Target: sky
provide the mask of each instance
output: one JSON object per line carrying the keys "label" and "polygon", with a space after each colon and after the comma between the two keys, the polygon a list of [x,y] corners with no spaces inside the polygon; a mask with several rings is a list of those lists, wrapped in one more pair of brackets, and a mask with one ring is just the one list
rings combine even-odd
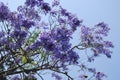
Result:
{"label": "sky", "polygon": [[[79,18],[83,20],[83,24],[84,24],[91,27],[92,26],[93,26],[97,23],[103,21],[108,24],[111,29],[109,35],[107,39],[112,41],[115,47],[114,46],[112,57],[111,59],[108,59],[104,56],[102,56],[96,59],[94,63],[92,65],[96,67],[98,69],[96,70],[102,71],[109,76],[108,77],[106,80],[120,80],[120,60],[119,62],[120,58],[120,36],[119,38],[120,32],[120,0],[61,0],[61,2],[62,6],[68,10],[69,11],[76,14]],[[21,0],[21,3],[20,0],[0,0],[1,1],[7,3],[8,3],[8,4],[12,10],[15,10],[19,4],[23,4],[24,0]],[[77,37],[78,37],[78,35],[74,36]]]}

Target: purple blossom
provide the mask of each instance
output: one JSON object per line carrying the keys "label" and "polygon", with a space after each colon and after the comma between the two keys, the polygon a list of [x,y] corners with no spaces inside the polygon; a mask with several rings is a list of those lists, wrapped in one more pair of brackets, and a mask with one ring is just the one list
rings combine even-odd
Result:
{"label": "purple blossom", "polygon": [[23,18],[22,14],[18,14],[13,12],[12,14],[11,12],[11,16],[9,20],[10,20],[12,26],[13,26],[17,29],[21,29],[21,25],[22,25]]}
{"label": "purple blossom", "polygon": [[108,25],[103,22],[101,22],[96,25],[97,29],[95,33],[105,35],[103,36],[107,36],[108,31],[109,33],[110,28],[108,28]]}
{"label": "purple blossom", "polygon": [[51,8],[48,3],[44,3],[42,4],[41,5],[41,9],[42,9],[46,12],[52,11],[51,10]]}
{"label": "purple blossom", "polygon": [[24,28],[29,29],[30,27],[35,25],[35,23],[33,21],[29,20],[23,20],[23,21],[21,26],[26,27]]}
{"label": "purple blossom", "polygon": [[94,56],[93,56],[88,57],[88,62],[91,62],[95,60],[94,57],[95,56],[97,56],[94,52]]}
{"label": "purple blossom", "polygon": [[8,48],[12,48],[10,49],[15,50],[20,49],[20,45],[21,47],[20,43],[15,43],[9,42],[8,46],[10,47]]}
{"label": "purple blossom", "polygon": [[87,27],[83,26],[81,28],[81,34],[82,46],[84,47],[88,47],[92,44],[90,43],[94,41],[94,40],[91,33],[91,29]]}
{"label": "purple blossom", "polygon": [[28,80],[37,80],[34,73],[30,72],[27,77],[28,77]]}
{"label": "purple blossom", "polygon": [[64,10],[61,6],[60,9],[60,11],[63,17],[64,15],[67,19],[68,23],[72,29],[74,31],[75,31],[77,27],[81,25],[82,21],[83,20],[79,20],[76,16],[69,12],[65,9]]}
{"label": "purple blossom", "polygon": [[79,26],[81,22],[76,18],[74,18],[73,21],[73,26]]}
{"label": "purple blossom", "polygon": [[51,76],[56,78],[56,80],[62,80],[62,77],[61,77],[57,74],[53,72],[52,74],[53,75]]}
{"label": "purple blossom", "polygon": [[112,51],[108,50],[110,49],[105,48],[102,46],[97,46],[99,47],[92,48],[93,53],[94,51],[94,56],[98,56],[100,54],[104,54],[109,58],[111,58],[111,55]]}
{"label": "purple blossom", "polygon": [[47,49],[45,50],[51,51],[55,54],[52,54],[57,58],[61,59],[61,61],[69,62],[73,63],[77,63],[77,61],[79,57],[76,53],[77,52],[75,52],[71,50],[69,50],[71,47],[71,43],[70,45],[69,41],[71,37],[72,32],[63,27],[64,28],[58,28],[55,30],[51,30],[53,31],[48,33],[44,33],[44,35],[40,36],[41,42],[42,44],[43,42],[43,46]]}
{"label": "purple blossom", "polygon": [[83,36],[81,37],[88,36],[89,35],[91,30],[90,29],[90,28],[83,26],[81,28],[81,33]]}
{"label": "purple blossom", "polygon": [[37,4],[37,1],[35,0],[26,0],[25,4],[28,6],[33,7]]}
{"label": "purple blossom", "polygon": [[114,46],[112,42],[108,41],[104,41],[103,43],[105,47],[110,48],[110,47],[113,48]]}
{"label": "purple blossom", "polygon": [[18,39],[22,39],[21,38],[23,39],[27,36],[27,32],[20,30],[15,30],[11,33],[11,37]]}
{"label": "purple blossom", "polygon": [[71,44],[70,46],[69,41],[71,37],[72,32],[63,27],[64,28],[58,28],[55,30],[50,31],[52,32],[47,32],[46,34],[46,32],[42,34],[41,33],[40,39],[42,44],[43,42],[43,46],[49,51],[52,51],[56,53],[56,50],[60,50],[58,51],[58,54],[61,49],[61,51],[65,51],[70,48]]}
{"label": "purple blossom", "polygon": [[25,4],[26,6],[35,7],[35,6],[40,7],[43,11],[47,12],[51,11],[51,6],[50,8],[49,3],[47,3],[42,0],[26,0]]}
{"label": "purple blossom", "polygon": [[111,58],[111,54],[113,52],[108,49],[103,49],[103,53],[109,58]]}
{"label": "purple blossom", "polygon": [[54,0],[52,4],[53,8],[55,6],[58,6],[60,4],[59,0]]}
{"label": "purple blossom", "polygon": [[62,27],[60,28],[58,28],[53,30],[49,32],[45,32],[40,35],[40,40],[45,49],[49,52],[51,51],[55,54],[52,54],[57,58],[61,59],[61,61],[72,62],[73,63],[77,63],[77,61],[79,57],[76,52],[75,52],[71,50],[70,51],[71,45],[69,42],[72,34],[72,31],[67,29],[68,28]]}
{"label": "purple blossom", "polygon": [[80,57],[79,56],[75,51],[71,50],[67,52],[67,56],[66,59],[69,59],[67,60],[74,64],[78,64],[78,60]]}
{"label": "purple blossom", "polygon": [[22,61],[21,57],[17,57],[15,60],[15,65],[17,62],[17,64],[21,62]]}
{"label": "purple blossom", "polygon": [[[16,72],[25,72],[25,79],[31,80],[34,79],[36,80],[35,75],[34,73],[28,71],[31,69],[32,70],[36,73],[38,69],[36,68],[45,69],[54,70],[61,71],[61,70],[65,71],[69,70],[69,65],[76,65],[80,66],[80,69],[85,68],[83,69],[94,74],[94,78],[96,78],[96,80],[102,80],[102,78],[106,76],[104,73],[100,72],[96,72],[96,68],[89,68],[80,62],[79,63],[80,55],[74,50],[75,48],[80,49],[78,48],[84,49],[89,48],[92,52],[93,50],[93,54],[87,55],[88,61],[91,62],[95,60],[93,59],[101,54],[105,55],[109,58],[111,58],[112,51],[110,49],[114,47],[111,41],[105,41],[103,38],[107,36],[110,29],[106,23],[102,22],[99,23],[92,28],[84,26],[81,26],[82,22],[82,20],[78,19],[78,17],[60,6],[60,4],[59,0],[54,0],[52,4],[53,5],[51,5],[43,0],[26,0],[24,5],[18,7],[17,11],[11,12],[7,6],[5,6],[1,1],[0,4],[0,23],[1,21],[5,22],[4,27],[1,27],[0,34],[0,49],[1,55],[0,57],[8,55],[5,60],[6,61],[2,61],[1,66],[6,66],[5,69],[1,69],[9,72],[9,68],[13,69],[10,67],[13,66],[11,63],[15,63],[16,66],[18,66],[18,64],[22,65],[24,61],[24,57],[25,59],[25,63],[27,58],[27,60],[28,64],[24,64],[24,66],[21,66],[22,68],[17,67]],[[74,46],[72,48],[71,39],[73,39],[72,35],[77,28],[78,27],[80,27],[81,31],[80,38],[80,43],[78,47]],[[50,23],[54,22],[52,23],[54,24],[46,24],[47,21],[44,22],[40,21],[42,17],[40,17],[44,14],[46,15],[44,17],[49,17]],[[62,78],[58,75],[56,73],[52,73],[52,77],[55,77],[56,80],[62,80]],[[84,80],[88,78],[88,76],[84,74],[80,76],[80,79]],[[19,75],[15,75],[12,79],[13,80],[21,80]],[[40,31],[36,29],[42,29],[40,33],[35,31]],[[20,56],[19,53],[23,53]],[[15,55],[12,54],[14,51]],[[33,53],[38,53],[37,55]],[[37,27],[39,26],[40,28]],[[29,68],[28,70],[26,69]],[[10,76],[11,78],[11,73]]]}
{"label": "purple blossom", "polygon": [[32,9],[22,6],[19,6],[18,9],[19,12],[18,13],[16,12],[12,12],[10,17],[9,20],[10,21],[12,26],[13,26],[17,29],[21,29],[21,27],[26,27],[24,28],[28,29],[32,26],[35,26],[35,21],[34,20],[40,21],[41,18],[40,17],[38,14],[38,13],[34,8],[30,8]]}
{"label": "purple blossom", "polygon": [[96,69],[94,68],[88,68],[88,71],[94,73],[96,73]]}
{"label": "purple blossom", "polygon": [[36,50],[40,47],[42,43],[40,41],[36,41],[36,42],[26,48],[26,51],[30,52],[32,49],[32,51]]}
{"label": "purple blossom", "polygon": [[23,14],[21,15],[28,19],[33,20],[39,20],[40,22],[41,18],[38,13],[35,9],[34,7],[30,8],[25,6],[19,6],[17,9],[19,13]]}
{"label": "purple blossom", "polygon": [[43,21],[42,22],[38,24],[38,28],[41,27],[44,29],[48,29],[48,23],[47,23]]}
{"label": "purple blossom", "polygon": [[[103,26],[103,27],[101,27],[96,29],[96,27],[95,28],[89,28],[84,26],[83,27],[81,27],[81,39],[82,39],[82,46],[84,46],[84,47],[90,47],[93,52],[94,52],[94,55],[90,57],[89,57],[89,59],[88,59],[89,61],[94,60],[94,57],[99,55],[99,54],[105,54],[108,58],[111,58],[111,53],[112,53],[112,51],[111,52],[109,48],[112,48],[114,47],[113,44],[110,41],[104,41],[103,38],[100,36],[101,33],[96,33],[97,31],[100,31],[101,29],[102,28],[102,30],[104,30],[104,28],[103,27],[106,27],[106,26],[103,26],[103,24],[99,24],[99,27],[100,25]],[[107,31],[108,29],[106,30],[106,32],[104,31],[104,34],[107,34],[109,32]],[[98,36],[99,35],[99,36]]]}
{"label": "purple blossom", "polygon": [[71,36],[73,32],[73,31],[66,29],[68,28],[63,27],[62,28],[58,28],[54,31],[52,33],[56,35],[53,36],[58,42],[63,41],[69,41],[71,39],[69,38],[73,38]]}
{"label": "purple blossom", "polygon": [[49,3],[47,3],[42,0],[26,0],[25,4],[26,6],[35,7],[36,6],[40,8],[46,13],[49,13],[47,12],[51,11],[51,6],[50,8]]}
{"label": "purple blossom", "polygon": [[68,12],[66,12],[68,11],[60,6],[60,11],[62,15],[63,16],[67,16],[68,17],[70,13]]}
{"label": "purple blossom", "polygon": [[56,17],[56,16],[59,11],[55,10],[51,10],[50,14],[54,17]]}
{"label": "purple blossom", "polygon": [[27,32],[25,31],[19,30],[17,29],[13,31],[10,35],[13,39],[14,38],[15,41],[17,45],[21,46],[24,42],[27,36]]}
{"label": "purple blossom", "polygon": [[59,17],[58,21],[61,25],[63,23],[64,24],[68,21],[66,19],[60,18]]}
{"label": "purple blossom", "polygon": [[103,77],[107,77],[106,76],[105,74],[101,72],[97,72],[96,75],[96,79],[98,80],[102,80]]}
{"label": "purple blossom", "polygon": [[5,6],[1,1],[0,3],[0,21],[7,20],[10,16],[10,11],[7,6]]}
{"label": "purple blossom", "polygon": [[43,33],[40,35],[40,39],[42,44],[48,52],[51,51],[53,51],[55,47],[55,40],[51,38],[50,33]]}
{"label": "purple blossom", "polygon": [[86,80],[87,77],[88,79],[88,76],[84,74],[82,74],[79,76],[80,80]]}
{"label": "purple blossom", "polygon": [[70,20],[70,26],[71,26],[73,31],[75,31],[78,26],[81,26],[79,25],[83,22],[81,21],[76,18],[74,18],[74,20],[73,18],[71,22]]}
{"label": "purple blossom", "polygon": [[7,38],[8,37],[4,37],[0,40],[0,44],[3,45],[8,45],[9,41]]}
{"label": "purple blossom", "polygon": [[16,75],[11,79],[14,80],[21,80],[18,75]]}
{"label": "purple blossom", "polygon": [[5,32],[0,31],[0,38],[4,36],[5,34]]}

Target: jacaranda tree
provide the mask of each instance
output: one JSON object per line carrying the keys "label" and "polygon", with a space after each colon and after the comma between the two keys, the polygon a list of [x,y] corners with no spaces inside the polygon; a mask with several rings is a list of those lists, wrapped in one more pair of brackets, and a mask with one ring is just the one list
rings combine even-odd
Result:
{"label": "jacaranda tree", "polygon": [[[102,22],[100,22],[91,28],[84,25],[82,20],[78,19],[78,17],[65,9],[61,6],[59,0],[54,0],[51,4],[50,2],[48,3],[43,0],[26,0],[24,4],[19,6],[18,5],[17,11],[11,11],[7,5],[6,5],[2,2],[0,2],[0,80],[44,80],[46,79],[42,76],[48,75],[52,75],[50,80],[56,79],[54,80],[103,80],[103,78],[107,76],[102,72],[98,71],[94,68],[88,66],[87,63],[91,63],[94,62],[95,58],[101,56],[99,55],[104,55],[108,58],[111,58],[111,52],[112,54],[111,48],[113,48],[113,43],[103,38],[107,37],[108,33],[110,29],[106,23]],[[75,77],[68,72],[71,70],[71,66],[76,67],[77,70],[79,74],[75,74],[79,76],[77,77],[79,78],[73,78]],[[75,34],[79,36],[79,40],[77,40],[77,44],[73,45],[75,40],[73,34],[77,31],[79,31],[79,34]],[[89,50],[89,54],[87,51],[85,50]],[[81,52],[81,51],[85,51],[85,52]],[[81,56],[81,54],[83,55],[85,56]],[[46,73],[51,73],[49,74]]]}

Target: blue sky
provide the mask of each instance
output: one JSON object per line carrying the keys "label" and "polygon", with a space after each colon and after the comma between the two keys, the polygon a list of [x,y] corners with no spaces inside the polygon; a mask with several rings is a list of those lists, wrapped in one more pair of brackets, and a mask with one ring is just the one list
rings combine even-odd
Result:
{"label": "blue sky", "polygon": [[[100,71],[101,71],[105,72],[108,76],[109,77],[105,80],[120,80],[120,61],[119,63],[120,57],[120,36],[119,38],[120,32],[120,8],[119,10],[120,6],[120,0],[61,0],[62,7],[63,6],[71,12],[75,13],[81,20],[82,18],[84,22],[83,23],[88,26],[92,26],[101,21],[103,21],[107,23],[111,29],[111,30],[107,39],[112,41],[114,43],[115,47],[113,50],[112,58],[111,59],[107,59],[107,58],[103,56],[97,59],[96,60],[93,65]],[[8,4],[12,10],[15,10],[17,6],[17,5],[22,4],[24,0],[21,0],[21,3],[20,0],[4,0],[5,3],[9,2],[8,3],[10,4]],[[2,0],[0,0],[0,1],[4,1]],[[79,36],[74,36],[77,37]]]}

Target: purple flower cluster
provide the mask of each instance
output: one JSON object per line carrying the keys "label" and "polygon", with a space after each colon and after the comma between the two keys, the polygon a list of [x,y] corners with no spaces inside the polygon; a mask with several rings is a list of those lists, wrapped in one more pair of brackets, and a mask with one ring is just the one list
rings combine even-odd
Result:
{"label": "purple flower cluster", "polygon": [[[108,41],[104,41],[102,36],[107,36],[108,31],[110,30],[106,25],[106,23],[105,25],[102,21],[102,23],[100,23],[96,26],[93,28],[91,28],[83,26],[81,28],[81,32],[82,46],[88,48],[92,48],[90,49],[94,52],[94,56],[98,56],[100,54],[105,54],[108,58],[112,58],[111,57],[112,50],[111,52],[109,48],[113,48],[114,47],[112,43],[113,42]],[[93,58],[92,56],[91,59]]]}
{"label": "purple flower cluster", "polygon": [[103,23],[105,22],[101,22],[96,25],[97,29],[95,33],[98,34],[100,34],[104,36],[107,36],[107,32],[108,33],[110,29],[107,24]]}
{"label": "purple flower cluster", "polygon": [[57,80],[62,80],[62,77],[56,74],[57,73],[52,73],[52,77],[55,77],[56,79]]}
{"label": "purple flower cluster", "polygon": [[27,53],[28,52],[37,50],[41,45],[41,42],[40,41],[36,41],[36,42],[26,48]]}
{"label": "purple flower cluster", "polygon": [[26,19],[26,16],[25,18],[23,14],[18,14],[20,13],[16,14],[18,13],[11,13],[11,16],[9,20],[10,20],[11,24],[11,25],[15,27],[15,29],[20,29],[18,30],[22,29],[23,26],[25,29],[28,29],[35,25],[35,22],[34,21],[30,19]]}
{"label": "purple flower cluster", "polygon": [[[91,80],[103,80],[103,78],[107,77],[104,73],[100,72],[98,72],[94,71],[94,68],[93,70],[93,76],[91,77],[87,75],[83,74],[79,76],[80,80],[88,80],[86,79]],[[93,77],[94,75],[95,77],[96,78]],[[91,70],[90,69],[90,71],[91,71]]]}
{"label": "purple flower cluster", "polygon": [[37,4],[37,1],[35,0],[26,0],[25,4],[28,6],[33,7]]}
{"label": "purple flower cluster", "polygon": [[16,75],[11,79],[14,80],[21,80],[19,76],[17,75]]}
{"label": "purple flower cluster", "polygon": [[51,52],[52,51],[54,56],[57,58],[58,58],[64,61],[69,61],[75,63],[76,63],[79,57],[78,56],[73,50],[70,50],[71,46],[71,44],[69,42],[71,38],[72,32],[73,31],[66,29],[68,28],[62,27],[60,28],[54,29],[48,32],[45,32],[40,35],[40,40],[42,44],[42,47],[43,45],[45,49],[49,52]]}
{"label": "purple flower cluster", "polygon": [[17,9],[20,15],[21,13],[23,17],[24,15],[24,19],[25,18],[32,20],[39,20],[40,22],[41,18],[38,13],[35,9],[34,7],[30,8],[26,6],[19,6]]}
{"label": "purple flower cluster", "polygon": [[25,6],[36,7],[34,6],[40,7],[43,11],[47,12],[51,11],[51,8],[48,3],[47,3],[42,0],[26,0],[25,4],[27,5]]}
{"label": "purple flower cluster", "polygon": [[[80,55],[74,49],[78,49],[82,50],[88,48],[92,51],[93,51],[93,54],[87,55],[88,59],[90,62],[94,60],[94,57],[98,56],[99,54],[103,54],[107,56],[109,58],[111,58],[111,54],[112,52],[110,49],[114,47],[112,43],[112,42],[104,40],[105,39],[103,38],[107,36],[110,29],[106,23],[102,22],[101,22],[96,25],[92,28],[88,27],[82,25],[82,20],[79,20],[77,16],[69,12],[65,9],[60,6],[60,4],[59,0],[54,0],[52,4],[53,5],[51,5],[43,0],[26,0],[24,5],[17,8],[17,11],[11,12],[7,6],[5,6],[1,1],[0,4],[0,53],[1,51],[0,58],[1,61],[1,56],[3,56],[6,58],[1,64],[7,67],[1,71],[12,70],[11,66],[16,66],[14,67],[20,66],[19,68],[14,71],[19,71],[21,72],[27,69],[29,65],[31,72],[33,70],[35,74],[40,66],[40,69],[45,68],[53,71],[55,70],[59,71],[63,70],[61,73],[66,70],[68,70],[68,66],[72,64],[79,66],[90,72],[92,72],[97,80],[102,80],[102,78],[106,75],[104,74],[95,70],[96,69],[90,68],[88,69],[86,66],[79,62]],[[72,46],[71,41],[74,37],[71,36],[75,33],[73,32],[79,28],[81,29],[80,37],[81,41],[80,40],[79,46]],[[31,73],[32,74],[25,74],[25,79],[36,79],[32,73]],[[54,72],[51,76],[56,78],[56,80],[63,80],[60,76],[55,73]],[[20,80],[23,79],[18,77],[21,77],[17,75],[12,79],[15,80]],[[84,75],[80,77],[84,79],[88,78],[88,76]],[[44,23],[44,17],[48,19]],[[63,73],[66,75],[69,77],[68,73]],[[9,57],[5,57],[6,55],[7,53]],[[15,73],[9,72],[13,74]],[[11,64],[16,63],[13,65]],[[0,73],[3,75],[5,74]]]}
{"label": "purple flower cluster", "polygon": [[96,75],[96,79],[99,80],[104,80],[102,78],[107,76],[105,74],[101,72],[97,72]]}
{"label": "purple flower cluster", "polygon": [[48,3],[42,3],[41,5],[41,9],[45,11],[46,12],[52,11],[51,10],[51,8]]}
{"label": "purple flower cluster", "polygon": [[18,40],[16,41],[19,41],[21,44],[21,41],[24,41],[27,35],[27,32],[19,30],[15,30],[9,35],[13,38]]}
{"label": "purple flower cluster", "polygon": [[[40,35],[40,39],[43,44],[43,45],[46,49],[48,51],[53,51],[53,49],[55,54],[56,52],[59,53],[59,51],[66,51],[70,48],[71,44],[70,46],[69,41],[71,37],[72,32],[69,30],[68,30],[64,27],[60,28],[55,29],[57,30],[48,31],[50,32],[45,32]],[[56,46],[56,51],[55,49]],[[58,48],[60,49],[57,49]]]}
{"label": "purple flower cluster", "polygon": [[30,72],[27,77],[26,79],[29,80],[37,80],[37,78],[36,78],[34,73]]}
{"label": "purple flower cluster", "polygon": [[4,5],[4,3],[0,2],[0,21],[3,21],[8,19],[10,15],[10,12],[7,6]]}
{"label": "purple flower cluster", "polygon": [[60,4],[59,0],[54,0],[52,4],[53,7],[58,6]]}
{"label": "purple flower cluster", "polygon": [[[10,35],[10,39],[12,40],[10,40],[7,38],[9,41],[8,40],[9,45],[8,43],[10,49],[11,48],[13,50],[20,49],[20,48],[25,42],[27,36],[27,32],[20,30],[19,31],[18,29],[13,31],[8,35]],[[5,44],[6,44],[6,43],[5,42]]]}
{"label": "purple flower cluster", "polygon": [[5,32],[0,31],[0,38],[4,37],[5,33]]}
{"label": "purple flower cluster", "polygon": [[58,22],[62,23],[69,24],[72,30],[75,31],[79,25],[80,26],[81,26],[82,20],[80,20],[73,14],[69,12],[65,9],[61,7],[60,8],[60,12],[62,16],[66,17],[67,18],[62,18],[58,19]]}
{"label": "purple flower cluster", "polygon": [[23,20],[22,25],[20,26],[24,26],[27,30],[28,29],[35,24],[34,23],[34,22],[30,20]]}

